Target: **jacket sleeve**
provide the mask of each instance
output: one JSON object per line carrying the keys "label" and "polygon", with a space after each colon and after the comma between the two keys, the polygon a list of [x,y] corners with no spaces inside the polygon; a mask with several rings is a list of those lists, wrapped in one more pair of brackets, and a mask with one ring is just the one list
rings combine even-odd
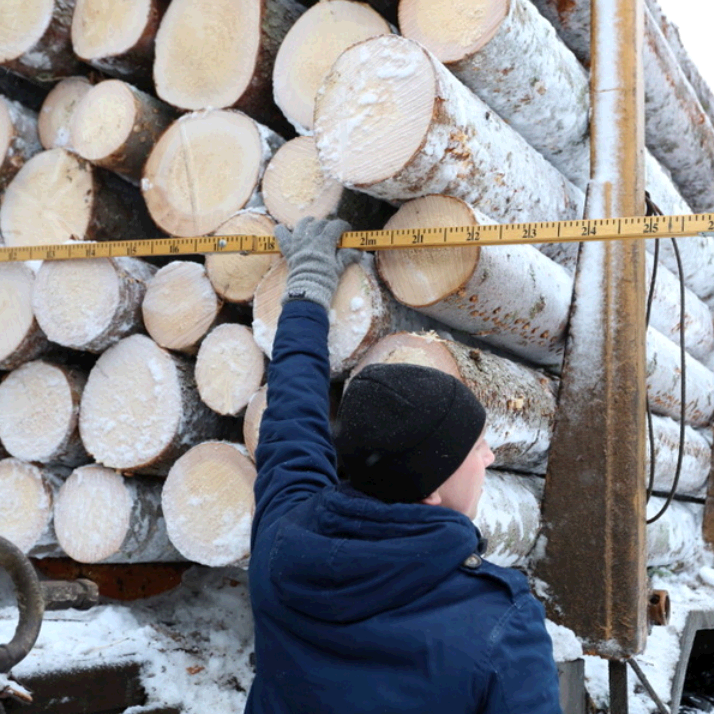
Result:
{"label": "jacket sleeve", "polygon": [[530,594],[524,594],[515,601],[494,632],[490,650],[490,658],[493,668],[484,706],[479,714],[562,714],[559,699],[559,684],[557,670],[553,655],[552,642],[546,629],[543,606]]}
{"label": "jacket sleeve", "polygon": [[327,339],[329,324],[327,314],[323,307],[310,301],[293,300],[284,305],[278,324],[268,376],[267,407],[262,417],[256,459],[258,473],[254,489],[256,503],[251,540],[253,545],[258,531],[267,527],[285,513],[327,485],[337,483],[336,458],[329,425],[329,380],[330,372]]}

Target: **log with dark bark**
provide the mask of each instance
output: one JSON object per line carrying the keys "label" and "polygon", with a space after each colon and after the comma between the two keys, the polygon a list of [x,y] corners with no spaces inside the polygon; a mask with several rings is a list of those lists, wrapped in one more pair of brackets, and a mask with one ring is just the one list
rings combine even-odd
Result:
{"label": "log with dark bark", "polygon": [[73,240],[116,240],[146,237],[149,220],[137,190],[116,178],[111,182],[111,175],[103,175],[88,162],[64,149],[58,148],[38,153],[27,162],[7,187],[0,211],[0,230],[6,245],[11,247],[24,245],[57,244]]}
{"label": "log with dark bark", "polygon": [[2,0],[2,21],[0,25],[0,65],[39,83],[49,83],[76,73],[82,64],[72,51],[70,32],[75,0]]}
{"label": "log with dark bark", "polygon": [[119,340],[133,333],[143,331],[141,308],[147,285],[156,269],[144,261],[132,258],[122,258],[44,262],[38,272],[32,300],[33,309],[38,322],[44,329],[50,340],[65,347],[99,354]]}
{"label": "log with dark bark", "polygon": [[210,234],[242,208],[260,206],[261,202],[257,189],[268,161],[283,141],[278,135],[241,112],[225,110],[210,110],[185,115],[173,123],[154,146],[145,165],[141,187],[150,213],[156,223],[171,235],[190,236]]}
{"label": "log with dark bark", "polygon": [[169,0],[123,0],[119,3],[112,0],[77,0],[72,22],[71,35],[74,52],[81,59],[110,76],[117,77],[148,90],[152,88],[152,73],[155,36]]}
{"label": "log with dark bark", "polygon": [[277,127],[284,125],[284,119],[272,100],[272,72],[278,48],[288,30],[304,10],[303,6],[293,0],[174,0],[164,16],[157,34],[154,74],[157,95],[166,102],[181,109],[192,110],[237,107],[264,123]]}
{"label": "log with dark bark", "polygon": [[126,563],[177,561],[183,560],[169,541],[161,508],[161,481],[137,478],[126,479],[111,469],[95,464],[76,468],[60,487],[55,497],[54,516],[54,528],[58,544],[67,555],[80,563],[97,563],[101,562]]}
{"label": "log with dark bark", "polygon": [[312,132],[315,97],[321,84],[337,57],[352,44],[380,34],[389,34],[391,30],[387,22],[367,4],[350,0],[333,0],[315,4],[294,23],[287,33],[278,51],[273,72],[273,82],[275,102],[300,135]]}
{"label": "log with dark bark", "polygon": [[322,87],[316,105],[315,136],[321,163],[326,172],[346,185],[391,201],[401,201],[433,193],[451,195],[464,199],[497,221],[526,221],[568,219],[582,216],[584,195],[448,71],[436,58],[414,41],[387,34],[353,45],[338,58]]}
{"label": "log with dark bark", "polygon": [[175,462],[168,475],[162,492],[162,503],[169,536],[173,544],[184,557],[205,565],[218,566],[245,564],[250,554],[250,532],[254,507],[253,486],[256,476],[255,465],[243,454],[240,445],[224,442],[206,442],[196,446]]}
{"label": "log with dark bark", "polygon": [[80,432],[87,451],[101,464],[121,471],[165,475],[173,462],[190,447],[220,433],[220,418],[200,401],[193,377],[193,365],[185,359],[169,353],[144,335],[133,335],[120,341],[103,353],[90,373],[81,403],[80,418]]}
{"label": "log with dark bark", "polygon": [[32,306],[32,299],[35,282],[35,273],[26,263],[14,262],[0,265],[0,370],[8,370],[16,368],[24,362],[34,359],[39,356],[49,348],[48,340],[35,318]]}
{"label": "log with dark bark", "polygon": [[160,136],[176,117],[174,110],[150,95],[118,79],[101,82],[93,87],[80,101],[73,115],[71,123],[71,146],[79,155],[95,164],[119,174],[133,183],[139,183],[148,154]]}
{"label": "log with dark bark", "polygon": [[2,192],[28,159],[42,149],[38,134],[38,119],[36,114],[19,103],[8,98],[0,95],[0,192]]}
{"label": "log with dark bark", "polygon": [[39,114],[38,125],[40,140],[44,149],[61,148],[70,148],[71,121],[76,107],[86,93],[90,91],[92,85],[88,79],[82,76],[75,76],[61,80],[47,95]]}
{"label": "log with dark bark", "polygon": [[193,354],[197,351],[199,343],[216,322],[223,304],[213,289],[203,265],[188,261],[172,261],[160,269],[148,283],[142,306],[142,312],[144,323],[149,334],[158,345],[170,349]]}

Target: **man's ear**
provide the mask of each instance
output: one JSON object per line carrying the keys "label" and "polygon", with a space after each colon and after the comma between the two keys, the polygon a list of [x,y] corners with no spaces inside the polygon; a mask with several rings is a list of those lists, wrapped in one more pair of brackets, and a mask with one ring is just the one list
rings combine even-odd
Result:
{"label": "man's ear", "polygon": [[440,494],[438,489],[425,498],[419,502],[426,505],[440,505],[442,501]]}

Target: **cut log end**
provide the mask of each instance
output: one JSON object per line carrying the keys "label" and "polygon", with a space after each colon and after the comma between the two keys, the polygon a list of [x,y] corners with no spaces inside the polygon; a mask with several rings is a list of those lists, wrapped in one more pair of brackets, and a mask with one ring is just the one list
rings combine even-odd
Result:
{"label": "cut log end", "polygon": [[197,345],[213,324],[217,317],[222,304],[212,287],[202,264],[186,261],[174,261],[160,269],[148,284],[142,307],[144,323],[151,337],[162,347],[181,351],[194,352]]}
{"label": "cut log end", "polygon": [[251,521],[254,507],[253,486],[256,474],[254,465],[231,443],[207,442],[194,447],[178,460],[170,470],[163,489],[162,504],[170,539],[179,552],[190,560],[211,566],[219,566],[243,563],[249,557]]}
{"label": "cut log end", "polygon": [[70,148],[70,127],[74,111],[83,97],[92,87],[91,83],[84,77],[77,76],[64,79],[58,83],[46,97],[39,114],[38,127],[40,140],[44,149],[61,148]]}
{"label": "cut log end", "polygon": [[399,25],[403,35],[417,41],[431,51],[442,62],[447,63],[456,62],[477,52],[493,38],[509,11],[510,0],[401,0],[399,7]]}
{"label": "cut log end", "polygon": [[0,535],[11,541],[23,552],[28,552],[40,538],[48,527],[52,511],[52,492],[40,468],[32,464],[13,458],[0,460],[0,491],[3,495],[0,501]]}
{"label": "cut log end", "polygon": [[264,146],[258,126],[251,118],[239,112],[217,110],[185,116],[170,126],[153,149],[146,163],[142,185],[143,194],[154,221],[170,234],[182,236],[207,235],[244,207],[254,193],[264,166]]}
{"label": "cut log end", "polygon": [[390,33],[390,27],[378,13],[365,4],[344,0],[333,0],[329,4],[321,2],[309,9],[291,28],[281,45],[277,55],[273,74],[274,94],[276,103],[301,134],[312,130],[315,99],[318,89],[334,62],[342,52],[355,43],[376,35]]}
{"label": "cut log end", "polygon": [[118,551],[122,545],[129,527],[132,505],[131,497],[122,476],[109,469],[96,465],[91,465],[76,469],[61,486],[57,495],[54,518],[54,528],[60,546],[74,560],[85,563],[95,563],[106,559]]}
{"label": "cut log end", "polygon": [[[242,304],[251,302],[257,286],[264,275],[278,258],[273,255],[231,253],[227,254],[211,253],[205,256],[205,267],[213,288],[219,296],[228,302]],[[274,235],[275,221],[265,214],[256,211],[246,210],[240,212],[220,226],[215,232],[216,235]]]}
{"label": "cut log end", "polygon": [[401,171],[423,145],[435,112],[436,98],[436,77],[429,57],[418,44],[397,36],[387,35],[364,41],[345,51],[338,59],[323,84],[316,102],[315,136],[321,163],[328,174],[349,186],[366,187],[387,179]]}
{"label": "cut log end", "polygon": [[245,445],[251,458],[255,461],[255,453],[258,445],[260,425],[263,413],[267,406],[267,386],[263,386],[251,397],[245,412],[243,424],[243,434]]}
{"label": "cut log end", "polygon": [[0,25],[0,63],[5,63],[18,58],[33,48],[40,40],[51,23],[55,4],[54,0],[4,0],[2,9],[3,21]]}

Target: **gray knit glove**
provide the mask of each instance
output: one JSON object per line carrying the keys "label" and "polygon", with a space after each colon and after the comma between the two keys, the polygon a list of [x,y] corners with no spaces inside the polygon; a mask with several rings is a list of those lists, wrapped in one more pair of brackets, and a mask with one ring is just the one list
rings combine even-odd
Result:
{"label": "gray knit glove", "polygon": [[340,277],[345,267],[359,259],[360,251],[352,249],[336,250],[341,234],[351,228],[347,222],[340,220],[326,221],[307,217],[300,220],[292,232],[282,225],[276,226],[275,233],[281,252],[287,261],[289,269],[286,289],[282,298],[282,303],[295,299],[303,299],[312,301],[322,305],[328,312]]}

